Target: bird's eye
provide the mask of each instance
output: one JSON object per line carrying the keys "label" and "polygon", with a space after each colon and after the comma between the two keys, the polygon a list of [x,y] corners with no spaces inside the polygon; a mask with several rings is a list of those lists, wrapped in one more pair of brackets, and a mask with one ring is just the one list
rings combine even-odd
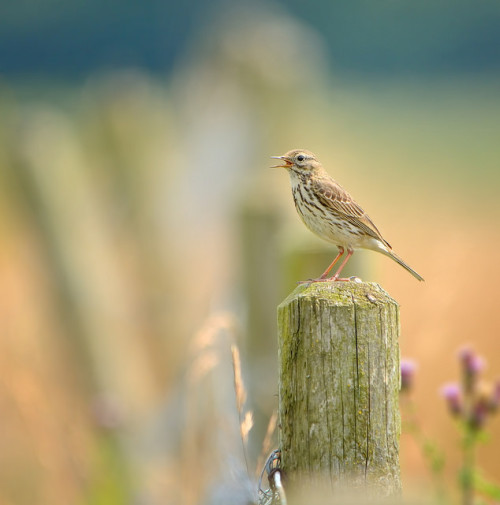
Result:
{"label": "bird's eye", "polygon": [[297,156],[297,161],[301,162],[305,160],[305,156],[301,154]]}

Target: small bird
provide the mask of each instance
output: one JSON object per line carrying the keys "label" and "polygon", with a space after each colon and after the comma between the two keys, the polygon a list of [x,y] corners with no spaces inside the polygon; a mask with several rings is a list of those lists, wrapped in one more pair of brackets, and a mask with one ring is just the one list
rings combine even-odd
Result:
{"label": "small bird", "polygon": [[[365,212],[341,186],[329,175],[312,152],[301,149],[296,149],[288,152],[282,156],[271,157],[280,160],[284,163],[276,165],[272,168],[283,167],[289,172],[293,197],[296,209],[304,224],[314,233],[321,238],[334,244],[338,247],[338,254],[322,275],[312,282],[331,281],[348,281],[348,278],[341,278],[340,274],[355,250],[361,248],[373,250],[387,255],[403,267],[420,281],[425,280],[392,251],[392,247],[382,236],[378,229]],[[346,249],[347,254],[333,276],[328,278],[329,273],[342,256]]]}

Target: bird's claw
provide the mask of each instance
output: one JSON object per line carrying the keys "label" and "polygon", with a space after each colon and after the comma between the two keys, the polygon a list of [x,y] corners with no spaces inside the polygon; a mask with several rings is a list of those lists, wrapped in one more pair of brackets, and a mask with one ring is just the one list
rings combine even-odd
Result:
{"label": "bird's claw", "polygon": [[309,284],[313,282],[317,281],[317,279],[307,279],[309,280],[297,281],[297,284],[301,285],[304,284]]}
{"label": "bird's claw", "polygon": [[363,282],[360,278],[356,276],[352,276],[348,278],[343,278],[337,277],[333,276],[335,277],[326,278],[322,278],[322,277],[314,279],[310,279],[301,281],[297,281],[297,284],[301,285],[304,284],[308,284],[320,282],[336,282],[340,281],[345,282],[352,282],[361,283]]}

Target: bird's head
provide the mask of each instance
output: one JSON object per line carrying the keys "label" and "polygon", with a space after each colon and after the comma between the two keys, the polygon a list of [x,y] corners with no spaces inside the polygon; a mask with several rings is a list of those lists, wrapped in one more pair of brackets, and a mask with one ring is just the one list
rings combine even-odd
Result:
{"label": "bird's head", "polygon": [[302,149],[294,149],[281,156],[274,156],[271,158],[279,159],[283,163],[273,166],[273,168],[282,167],[298,174],[309,174],[321,168],[321,164],[320,163],[312,152]]}

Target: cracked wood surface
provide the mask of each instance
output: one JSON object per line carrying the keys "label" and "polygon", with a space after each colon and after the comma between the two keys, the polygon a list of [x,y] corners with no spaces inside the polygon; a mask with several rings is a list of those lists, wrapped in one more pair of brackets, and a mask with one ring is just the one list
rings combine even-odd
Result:
{"label": "cracked wood surface", "polygon": [[292,481],[300,481],[303,476],[314,479],[327,475],[334,484],[373,490],[386,497],[400,492],[399,446],[400,422],[398,401],[399,387],[399,305],[376,283],[337,282],[333,283],[317,283],[299,286],[278,306],[279,389],[280,443],[283,469]]}

